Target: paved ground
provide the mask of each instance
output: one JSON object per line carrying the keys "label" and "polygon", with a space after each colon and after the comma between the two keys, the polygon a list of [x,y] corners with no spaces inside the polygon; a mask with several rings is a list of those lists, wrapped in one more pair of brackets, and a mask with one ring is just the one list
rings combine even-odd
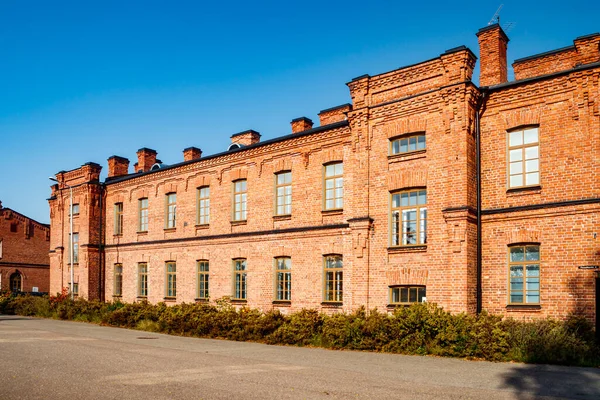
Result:
{"label": "paved ground", "polygon": [[578,368],[464,361],[453,359],[286,347],[178,337],[72,322],[34,319],[15,316],[0,316],[0,399],[323,399],[510,399],[551,398],[600,399],[600,369]]}

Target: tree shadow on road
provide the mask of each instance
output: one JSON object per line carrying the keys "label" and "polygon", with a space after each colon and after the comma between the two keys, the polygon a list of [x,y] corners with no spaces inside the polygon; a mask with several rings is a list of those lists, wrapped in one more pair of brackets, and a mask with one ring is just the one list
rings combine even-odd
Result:
{"label": "tree shadow on road", "polygon": [[516,392],[517,399],[531,399],[532,397],[547,396],[575,399],[600,399],[600,368],[590,368],[555,366],[546,365],[519,365],[510,369],[510,371],[503,374],[503,384],[502,388]]}

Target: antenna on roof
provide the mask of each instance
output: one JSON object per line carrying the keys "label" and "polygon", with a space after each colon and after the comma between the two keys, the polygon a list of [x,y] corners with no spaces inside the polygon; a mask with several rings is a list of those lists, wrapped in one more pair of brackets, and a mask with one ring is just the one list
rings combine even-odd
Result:
{"label": "antenna on roof", "polygon": [[496,23],[500,24],[500,12],[503,6],[503,4],[501,4],[495,13],[490,20],[487,25],[492,25]]}
{"label": "antenna on roof", "polygon": [[507,34],[515,27],[517,23],[515,22],[508,22],[504,24],[503,29],[506,34]]}

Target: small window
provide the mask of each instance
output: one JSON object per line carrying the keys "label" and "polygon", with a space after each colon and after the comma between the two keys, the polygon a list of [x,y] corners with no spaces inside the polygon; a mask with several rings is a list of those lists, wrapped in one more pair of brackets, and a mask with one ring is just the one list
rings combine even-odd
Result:
{"label": "small window", "polygon": [[291,186],[292,173],[288,171],[289,172],[283,172],[276,174],[276,215],[291,215],[292,184]]}
{"label": "small window", "polygon": [[343,302],[343,259],[341,255],[332,255],[324,257],[324,302]]}
{"label": "small window", "polygon": [[233,259],[234,275],[234,285],[233,300],[247,300],[247,274],[246,259]]}
{"label": "small window", "polygon": [[122,296],[123,278],[123,268],[122,264],[115,264],[114,269],[114,296]]}
{"label": "small window", "polygon": [[391,142],[390,151],[391,155],[393,155],[412,152],[426,149],[425,133],[394,139]]}
{"label": "small window", "polygon": [[531,127],[520,130],[508,132],[508,188],[517,188],[531,186],[536,186],[540,184],[539,146],[538,127]]}
{"label": "small window", "polygon": [[171,193],[166,195],[166,225],[165,225],[167,229],[176,228],[176,193]]}
{"label": "small window", "polygon": [[403,304],[420,303],[424,301],[426,297],[426,290],[425,286],[396,286],[394,287],[390,287],[390,304],[396,305],[397,304]]}
{"label": "small window", "polygon": [[233,221],[242,221],[246,220],[247,216],[247,180],[239,180],[234,182],[233,181],[234,193],[234,204]]}
{"label": "small window", "polygon": [[210,223],[210,187],[202,187],[197,189],[197,225],[206,225]]}
{"label": "small window", "polygon": [[427,194],[425,189],[420,189],[395,193],[392,193],[391,210],[391,246],[423,245],[427,243]]}
{"label": "small window", "polygon": [[148,232],[148,198],[142,198],[138,200],[138,228],[139,232]]}
{"label": "small window", "polygon": [[209,299],[209,262],[205,260],[198,260],[197,263],[197,293],[196,295],[198,299]]}
{"label": "small window", "polygon": [[117,235],[122,235],[123,233],[123,203],[115,203],[114,206],[114,234]]}
{"label": "small window", "polygon": [[22,291],[22,277],[20,273],[16,272],[17,273],[13,273],[10,277],[10,287],[11,291],[15,292],[19,292]]}
{"label": "small window", "polygon": [[138,263],[138,297],[148,297],[148,268],[147,263]]}
{"label": "small window", "polygon": [[176,298],[176,262],[166,262],[166,297],[171,298]]}
{"label": "small window", "polygon": [[[73,245],[73,264],[77,264],[79,260],[79,234],[77,233],[73,233],[72,239]],[[70,258],[70,254],[69,252],[69,256]]]}
{"label": "small window", "polygon": [[16,233],[18,230],[18,223],[16,222],[14,222],[10,224],[10,232],[12,233]]}
{"label": "small window", "polygon": [[80,211],[79,206],[79,204],[75,203],[77,204],[73,204],[73,216],[75,216],[79,215]]}
{"label": "small window", "polygon": [[524,246],[514,246],[509,248],[509,304],[540,304],[540,247],[536,245],[526,245]]}
{"label": "small window", "polygon": [[291,258],[287,257],[279,257],[275,259],[276,269],[276,295],[275,299],[279,301],[291,301],[292,274],[291,271]]}
{"label": "small window", "polygon": [[[78,282],[74,282],[73,285],[73,294],[74,296],[78,296],[79,292],[79,287]],[[69,284],[69,289],[70,287],[70,282]]]}
{"label": "small window", "polygon": [[324,209],[326,210],[343,209],[343,196],[344,192],[343,187],[343,165],[342,161],[337,163],[329,164],[325,166],[325,200]]}

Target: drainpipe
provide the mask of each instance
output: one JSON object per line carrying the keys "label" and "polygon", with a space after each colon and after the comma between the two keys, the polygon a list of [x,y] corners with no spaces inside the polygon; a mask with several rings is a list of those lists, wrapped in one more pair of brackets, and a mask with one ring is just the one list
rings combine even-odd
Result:
{"label": "drainpipe", "polygon": [[99,184],[100,193],[99,200],[99,242],[98,249],[99,255],[98,278],[98,292],[99,300],[103,302],[105,301],[104,286],[104,260],[103,255],[104,251],[103,220],[103,211],[104,207],[103,203],[104,191],[104,185],[101,181]]}
{"label": "drainpipe", "polygon": [[477,206],[476,210],[477,228],[477,238],[476,273],[477,277],[476,288],[476,313],[479,314],[482,312],[482,235],[481,206],[481,133],[480,120],[481,116],[485,110],[485,102],[487,93],[485,89],[481,89],[481,97],[478,99],[475,116],[476,121],[476,200]]}

